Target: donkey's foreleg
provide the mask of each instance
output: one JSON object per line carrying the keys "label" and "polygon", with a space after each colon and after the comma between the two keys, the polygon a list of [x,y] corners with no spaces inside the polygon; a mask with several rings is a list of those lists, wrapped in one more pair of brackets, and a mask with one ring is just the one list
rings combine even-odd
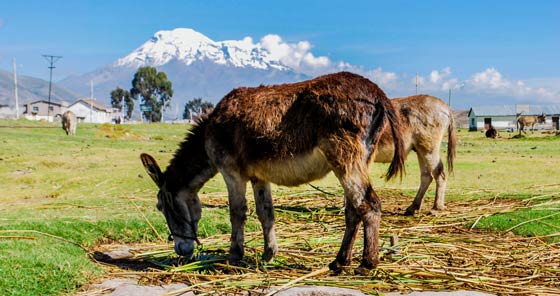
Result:
{"label": "donkey's foreleg", "polygon": [[236,264],[243,258],[244,252],[244,227],[246,219],[247,205],[245,197],[246,183],[237,173],[226,173],[222,171],[222,174],[226,183],[228,191],[228,197],[230,213],[230,221],[232,226],[231,241],[229,260],[230,264]]}
{"label": "donkey's foreleg", "polygon": [[271,262],[278,250],[278,247],[276,241],[274,225],[275,219],[274,210],[271,192],[270,183],[259,180],[251,180],[253,188],[256,207],[257,214],[263,230],[264,240],[264,252],[262,256],[263,261]]}
{"label": "donkey's foreleg", "polygon": [[345,231],[341,246],[335,260],[329,264],[329,268],[333,271],[338,272],[345,266],[349,266],[351,264],[352,254],[352,250],[361,221],[359,216],[351,202],[346,196],[345,217]]}

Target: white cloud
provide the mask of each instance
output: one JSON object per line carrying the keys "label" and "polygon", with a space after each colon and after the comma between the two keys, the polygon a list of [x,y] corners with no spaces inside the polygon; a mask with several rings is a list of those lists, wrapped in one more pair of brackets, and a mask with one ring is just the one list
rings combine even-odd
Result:
{"label": "white cloud", "polygon": [[509,96],[517,100],[522,100],[548,102],[560,101],[559,92],[546,87],[531,87],[526,82],[519,80],[515,81],[509,80],[502,75],[496,68],[488,68],[483,71],[473,74],[467,82],[472,90],[483,94]]}
{"label": "white cloud", "polygon": [[470,82],[473,86],[481,89],[504,90],[511,88],[512,86],[511,82],[503,78],[501,73],[493,68],[489,68],[481,72],[476,73],[471,77]]}
{"label": "white cloud", "polygon": [[509,80],[495,68],[491,67],[471,75],[466,79],[460,79],[453,76],[450,66],[439,70],[433,70],[424,76],[412,77],[407,84],[396,83],[399,87],[396,92],[406,95],[411,87],[417,83],[419,93],[426,93],[438,96],[446,96],[448,90],[461,89],[462,97],[475,99],[479,102],[475,104],[489,104],[496,99],[500,101],[513,103],[517,102],[532,103],[560,103],[560,88],[556,82],[560,81],[556,79],[549,81],[546,80],[540,84],[536,81]]}
{"label": "white cloud", "polygon": [[393,88],[397,87],[398,80],[399,78],[397,74],[393,72],[386,72],[380,67],[378,67],[377,69],[371,70],[365,72],[364,75],[365,76],[373,81],[383,88],[389,88],[393,89]]}
{"label": "white cloud", "polygon": [[[312,44],[307,41],[300,41],[296,43],[289,43],[283,40],[279,35],[270,34],[263,37],[257,45],[268,51],[271,59],[277,60],[297,72],[311,76],[315,76],[338,71],[350,71],[364,76],[376,83],[387,92],[400,95],[409,95],[414,88],[414,84],[418,83],[418,92],[442,96],[446,95],[449,90],[460,89],[464,96],[468,96],[491,99],[499,97],[504,98],[510,98],[517,101],[533,102],[535,101],[560,103],[560,89],[549,85],[541,86],[531,86],[529,82],[509,80],[496,69],[491,67],[471,75],[466,79],[454,77],[450,67],[433,70],[428,73],[411,79],[405,74],[400,76],[394,72],[386,71],[382,68],[368,69],[343,61],[334,62],[328,56],[317,56],[312,53]],[[252,39],[246,38],[245,42],[252,43]]]}
{"label": "white cloud", "polygon": [[437,91],[442,91],[456,88],[461,86],[461,84],[457,78],[451,78],[452,71],[450,67],[446,67],[440,70],[433,70],[425,77],[420,75],[412,78],[411,83],[414,84],[418,83],[418,87],[421,93],[427,93]]}
{"label": "white cloud", "polygon": [[450,67],[446,67],[440,71],[436,70],[433,70],[430,74],[430,82],[436,84],[440,82],[451,74],[451,70]]}
{"label": "white cloud", "polygon": [[398,75],[393,72],[386,72],[380,67],[371,70],[365,69],[360,66],[356,66],[344,61],[335,62],[325,56],[316,56],[311,52],[312,46],[310,42],[306,41],[300,41],[296,43],[289,43],[284,41],[279,35],[274,34],[270,34],[263,37],[258,44],[261,47],[269,52],[271,59],[278,60],[284,65],[289,67],[298,73],[302,73],[310,76],[314,76],[341,71],[348,71],[365,76],[383,88],[396,88],[398,83]]}
{"label": "white cloud", "polygon": [[310,75],[317,75],[326,73],[336,68],[333,63],[328,57],[322,56],[317,57],[310,51],[312,46],[308,41],[300,41],[297,43],[288,43],[282,40],[280,36],[274,34],[270,34],[263,37],[260,42],[259,45],[268,51],[272,59],[279,60],[280,62],[298,72]]}

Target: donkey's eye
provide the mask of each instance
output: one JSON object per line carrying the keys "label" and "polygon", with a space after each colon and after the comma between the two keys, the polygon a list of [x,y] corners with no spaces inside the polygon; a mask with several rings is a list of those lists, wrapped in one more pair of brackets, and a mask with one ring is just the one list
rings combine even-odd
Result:
{"label": "donkey's eye", "polygon": [[160,190],[157,195],[157,202],[156,206],[159,211],[162,211],[163,207],[162,197],[163,199],[162,193]]}
{"label": "donkey's eye", "polygon": [[161,202],[159,200],[156,205],[156,208],[160,211],[162,211],[163,207]]}

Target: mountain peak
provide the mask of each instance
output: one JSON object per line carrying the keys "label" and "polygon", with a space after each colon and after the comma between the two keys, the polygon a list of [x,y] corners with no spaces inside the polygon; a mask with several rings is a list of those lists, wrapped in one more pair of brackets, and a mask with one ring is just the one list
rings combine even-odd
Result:
{"label": "mountain peak", "polygon": [[155,43],[159,42],[170,43],[176,43],[180,44],[182,43],[187,46],[199,44],[204,43],[213,43],[213,41],[206,36],[201,33],[189,28],[177,28],[172,30],[162,30],[155,33],[152,37],[150,41]]}
{"label": "mountain peak", "polygon": [[209,61],[213,63],[227,66],[240,67],[247,67],[259,69],[266,69],[289,70],[289,67],[285,66],[278,60],[272,58],[269,52],[258,44],[254,44],[250,37],[239,40],[214,41],[203,34],[189,28],[177,28],[172,30],[164,30],[156,32],[150,39],[130,54],[116,61],[114,65],[118,67],[162,66],[174,60],[189,65],[197,61]]}

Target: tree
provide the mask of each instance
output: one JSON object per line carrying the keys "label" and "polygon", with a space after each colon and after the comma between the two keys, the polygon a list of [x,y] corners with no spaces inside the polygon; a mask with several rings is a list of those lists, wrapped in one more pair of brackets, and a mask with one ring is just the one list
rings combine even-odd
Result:
{"label": "tree", "polygon": [[129,119],[132,117],[132,113],[134,108],[134,102],[130,93],[130,92],[119,87],[112,91],[110,95],[111,99],[111,107],[118,109],[122,112],[123,108],[126,110],[125,118]]}
{"label": "tree", "polygon": [[173,95],[172,83],[167,79],[167,75],[163,72],[159,72],[153,67],[148,66],[139,68],[132,81],[132,87],[130,91],[131,96],[135,99],[141,98],[142,100],[141,106],[145,108],[142,112],[143,116],[150,122],[156,122],[161,121],[163,112],[170,104],[171,99]]}
{"label": "tree", "polygon": [[185,105],[184,113],[183,114],[183,119],[191,119],[192,116],[197,115],[199,116],[208,113],[209,111],[210,110],[214,108],[214,106],[211,102],[207,101],[203,101],[203,99],[201,98],[192,98],[194,99],[188,101]]}

